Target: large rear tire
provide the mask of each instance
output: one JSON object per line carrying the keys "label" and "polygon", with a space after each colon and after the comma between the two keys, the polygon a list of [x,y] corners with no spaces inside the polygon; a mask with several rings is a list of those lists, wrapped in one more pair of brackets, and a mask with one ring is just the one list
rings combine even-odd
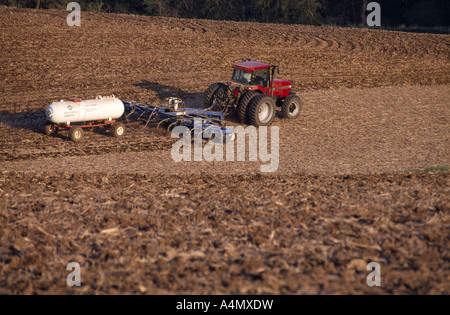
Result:
{"label": "large rear tire", "polygon": [[300,98],[294,94],[291,94],[285,99],[281,108],[281,114],[282,118],[294,119],[298,118],[302,109],[302,102]]}
{"label": "large rear tire", "polygon": [[209,109],[211,110],[215,107],[214,100],[217,95],[219,91],[224,91],[228,88],[225,84],[217,82],[210,85],[208,89],[205,91],[204,96],[204,105],[203,105],[205,109]]}
{"label": "large rear tire", "polygon": [[256,127],[263,126],[268,126],[274,121],[276,111],[275,107],[275,103],[272,97],[264,95],[261,95],[254,97],[250,104],[248,112],[248,117],[249,121],[252,125]]}
{"label": "large rear tire", "polygon": [[248,92],[243,96],[241,98],[238,105],[237,112],[239,120],[242,123],[248,124],[250,123],[248,119],[248,111],[249,105],[253,98],[261,94],[257,92],[251,91],[252,92]]}

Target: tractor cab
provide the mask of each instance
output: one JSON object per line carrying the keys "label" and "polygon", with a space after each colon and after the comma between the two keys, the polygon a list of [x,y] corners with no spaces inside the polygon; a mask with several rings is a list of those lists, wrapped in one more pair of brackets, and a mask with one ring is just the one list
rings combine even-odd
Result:
{"label": "tractor cab", "polygon": [[232,80],[233,82],[242,84],[247,85],[259,85],[263,88],[268,88],[270,83],[270,66],[262,63],[249,61],[251,62],[244,62],[233,65],[234,70]]}
{"label": "tractor cab", "polygon": [[270,66],[270,65],[254,61],[244,61],[233,65],[234,70],[231,82],[240,85],[245,85],[245,91],[259,91],[264,94],[283,98],[287,97],[290,93],[292,85],[290,81],[275,79],[275,70],[278,70],[278,66]]}

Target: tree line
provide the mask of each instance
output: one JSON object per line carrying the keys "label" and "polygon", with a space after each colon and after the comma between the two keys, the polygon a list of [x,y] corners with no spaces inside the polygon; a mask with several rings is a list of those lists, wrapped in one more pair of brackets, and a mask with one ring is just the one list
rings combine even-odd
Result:
{"label": "tree line", "polygon": [[[78,2],[85,11],[120,13],[187,18],[260,22],[269,23],[347,25],[365,25],[366,7],[370,0],[233,0],[69,0],[0,0],[0,4],[28,8],[53,9],[66,9],[67,4],[72,1]],[[374,0],[381,5],[382,13],[382,26],[388,27],[409,26],[450,26],[450,0]]]}

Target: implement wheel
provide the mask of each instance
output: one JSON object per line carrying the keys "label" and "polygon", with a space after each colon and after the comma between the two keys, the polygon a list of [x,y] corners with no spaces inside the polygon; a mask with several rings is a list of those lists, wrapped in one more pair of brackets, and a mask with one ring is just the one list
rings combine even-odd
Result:
{"label": "implement wheel", "polygon": [[53,129],[51,124],[46,124],[44,128],[44,134],[47,136],[51,135],[53,133]]}
{"label": "implement wheel", "polygon": [[69,134],[70,139],[74,142],[80,142],[83,136],[83,132],[82,128],[78,127],[74,127],[70,129]]}
{"label": "implement wheel", "polygon": [[125,133],[125,126],[121,123],[115,123],[112,127],[111,131],[112,133],[115,138],[119,138],[123,136]]}

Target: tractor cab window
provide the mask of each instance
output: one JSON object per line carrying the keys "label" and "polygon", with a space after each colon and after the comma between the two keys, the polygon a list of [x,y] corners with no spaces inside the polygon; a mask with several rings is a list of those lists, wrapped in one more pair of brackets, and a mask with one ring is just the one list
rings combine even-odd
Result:
{"label": "tractor cab window", "polygon": [[247,72],[242,70],[235,69],[233,74],[232,81],[243,84],[247,85],[251,83],[250,82],[252,78],[252,73]]}
{"label": "tractor cab window", "polygon": [[265,88],[269,87],[269,80],[270,82],[269,73],[269,69],[267,68],[268,69],[255,70],[253,73],[252,78],[251,85],[259,85]]}

